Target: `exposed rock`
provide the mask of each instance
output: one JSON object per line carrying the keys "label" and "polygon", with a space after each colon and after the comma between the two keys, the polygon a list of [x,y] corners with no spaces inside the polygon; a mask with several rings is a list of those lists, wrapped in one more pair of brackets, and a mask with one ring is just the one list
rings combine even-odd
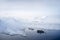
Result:
{"label": "exposed rock", "polygon": [[35,30],[32,28],[27,28],[30,30]]}
{"label": "exposed rock", "polygon": [[42,30],[37,30],[37,33],[44,33],[44,31]]}

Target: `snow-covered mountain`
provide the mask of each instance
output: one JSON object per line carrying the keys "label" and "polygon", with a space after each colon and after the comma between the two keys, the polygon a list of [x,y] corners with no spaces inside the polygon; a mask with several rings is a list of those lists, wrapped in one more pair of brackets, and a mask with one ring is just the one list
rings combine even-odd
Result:
{"label": "snow-covered mountain", "polygon": [[45,29],[55,30],[59,30],[60,29],[59,25],[60,27],[60,24],[47,23],[35,21],[30,21],[30,22],[22,19],[10,18],[0,18],[0,33],[5,33],[3,32],[10,34],[20,34],[25,35],[27,30],[28,31],[30,30],[27,28],[31,28],[35,30],[42,29],[42,30]]}

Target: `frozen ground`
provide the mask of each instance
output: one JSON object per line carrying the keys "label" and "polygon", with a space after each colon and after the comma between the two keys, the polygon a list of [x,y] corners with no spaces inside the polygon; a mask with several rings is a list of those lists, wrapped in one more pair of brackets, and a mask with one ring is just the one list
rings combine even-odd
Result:
{"label": "frozen ground", "polygon": [[14,36],[4,34],[0,34],[0,40],[60,40],[60,30],[45,30],[45,33],[40,34],[35,31],[30,31],[32,30],[26,32],[26,36],[21,35],[17,34],[19,35],[12,35]]}

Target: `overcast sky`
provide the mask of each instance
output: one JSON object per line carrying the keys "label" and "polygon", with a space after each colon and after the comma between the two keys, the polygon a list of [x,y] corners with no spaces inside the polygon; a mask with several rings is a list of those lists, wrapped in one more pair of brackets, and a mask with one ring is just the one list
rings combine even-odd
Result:
{"label": "overcast sky", "polygon": [[28,19],[30,20],[36,18],[34,17],[43,18],[45,16],[49,17],[48,18],[47,21],[50,22],[55,22],[60,23],[59,19],[60,21],[60,1],[58,0],[0,0],[0,17],[15,17],[19,18]]}

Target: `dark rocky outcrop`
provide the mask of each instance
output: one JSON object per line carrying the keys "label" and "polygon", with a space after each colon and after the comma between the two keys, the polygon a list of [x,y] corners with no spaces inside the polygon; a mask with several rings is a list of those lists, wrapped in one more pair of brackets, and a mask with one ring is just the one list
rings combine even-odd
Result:
{"label": "dark rocky outcrop", "polygon": [[37,30],[37,33],[41,33],[40,34],[45,32],[42,30]]}
{"label": "dark rocky outcrop", "polygon": [[35,30],[32,28],[27,28],[30,30]]}

